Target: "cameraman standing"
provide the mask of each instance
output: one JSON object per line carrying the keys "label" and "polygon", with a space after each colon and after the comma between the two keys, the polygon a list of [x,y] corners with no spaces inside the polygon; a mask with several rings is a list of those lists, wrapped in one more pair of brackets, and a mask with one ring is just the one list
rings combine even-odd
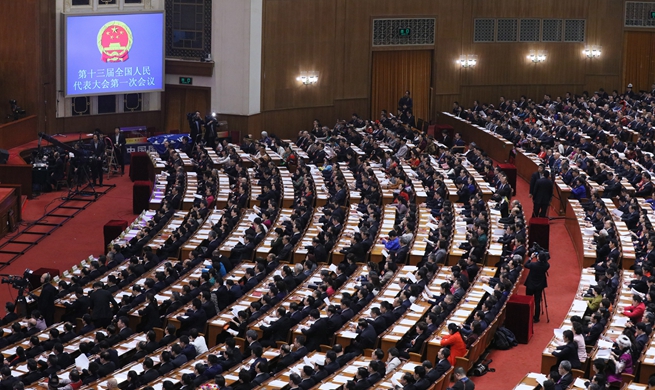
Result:
{"label": "cameraman standing", "polygon": [[533,295],[535,303],[535,313],[533,319],[533,323],[538,323],[541,310],[541,303],[543,291],[547,286],[547,272],[551,265],[548,263],[549,255],[545,250],[540,252],[534,252],[529,261],[525,264],[525,268],[529,269],[530,271],[524,284],[526,287],[526,295]]}
{"label": "cameraman standing", "polygon": [[41,277],[42,289],[40,294],[38,298],[38,302],[37,306],[39,310],[43,316],[48,327],[54,323],[54,315],[55,307],[54,303],[57,297],[59,292],[57,288],[51,284],[51,277],[49,273],[44,273]]}

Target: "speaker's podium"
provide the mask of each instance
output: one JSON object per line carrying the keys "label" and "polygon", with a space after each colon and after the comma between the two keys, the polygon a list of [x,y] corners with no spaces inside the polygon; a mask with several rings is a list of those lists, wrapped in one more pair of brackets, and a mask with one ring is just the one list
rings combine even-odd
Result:
{"label": "speaker's podium", "polygon": [[533,336],[533,318],[535,310],[534,297],[530,296],[514,294],[507,301],[505,326],[511,331],[513,332],[518,342],[526,345]]}
{"label": "speaker's podium", "polygon": [[529,236],[528,234],[529,242],[529,247],[532,247],[533,243],[536,242],[543,248],[546,250],[549,250],[549,218],[540,218],[534,217],[529,220]]}

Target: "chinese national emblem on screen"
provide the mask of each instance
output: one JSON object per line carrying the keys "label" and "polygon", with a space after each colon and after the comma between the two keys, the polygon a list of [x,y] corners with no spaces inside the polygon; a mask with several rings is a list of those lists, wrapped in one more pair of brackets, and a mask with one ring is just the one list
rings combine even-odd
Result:
{"label": "chinese national emblem on screen", "polygon": [[119,62],[123,62],[127,61],[129,57],[128,55],[133,43],[133,36],[131,30],[125,23],[118,21],[110,21],[103,26],[98,32],[97,41],[98,48],[102,55],[101,60],[106,63]]}

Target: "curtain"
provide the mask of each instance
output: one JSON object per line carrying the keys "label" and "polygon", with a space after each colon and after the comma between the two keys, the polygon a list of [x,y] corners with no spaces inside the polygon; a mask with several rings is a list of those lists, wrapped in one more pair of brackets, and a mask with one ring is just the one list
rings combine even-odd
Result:
{"label": "curtain", "polygon": [[372,61],[371,119],[379,119],[381,110],[385,109],[395,115],[399,99],[403,96],[406,90],[410,91],[413,102],[413,114],[416,119],[420,118],[428,121],[430,114],[430,90],[432,71],[432,50],[405,50],[403,51],[374,51]]}

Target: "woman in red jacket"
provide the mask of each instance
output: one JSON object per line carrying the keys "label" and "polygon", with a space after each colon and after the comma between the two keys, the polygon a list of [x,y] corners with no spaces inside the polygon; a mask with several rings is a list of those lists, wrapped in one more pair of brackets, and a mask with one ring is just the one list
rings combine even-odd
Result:
{"label": "woman in red jacket", "polygon": [[461,330],[459,326],[454,323],[450,323],[448,326],[449,335],[447,335],[442,338],[440,343],[442,347],[449,347],[450,351],[450,355],[448,359],[451,365],[455,367],[456,357],[465,357],[467,350],[466,345],[461,334]]}
{"label": "woman in red jacket", "polygon": [[629,317],[631,321],[635,324],[641,321],[643,315],[645,311],[645,305],[640,295],[634,294],[631,306],[626,306],[622,311],[625,316]]}

